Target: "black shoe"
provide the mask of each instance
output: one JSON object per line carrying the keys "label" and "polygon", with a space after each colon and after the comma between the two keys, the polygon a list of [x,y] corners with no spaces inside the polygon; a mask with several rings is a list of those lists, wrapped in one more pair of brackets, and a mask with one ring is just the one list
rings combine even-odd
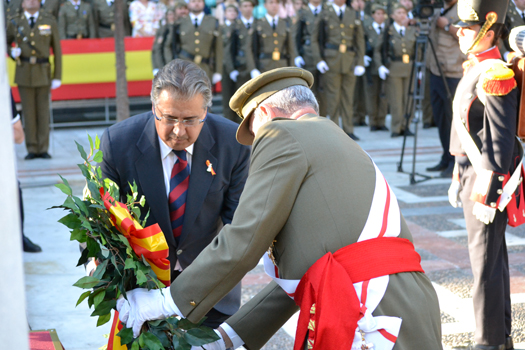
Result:
{"label": "black shoe", "polygon": [[447,166],[447,168],[440,173],[440,177],[445,178],[451,178],[453,173],[454,167],[454,162],[450,162]]}
{"label": "black shoe", "polygon": [[433,172],[442,171],[448,168],[448,164],[439,162],[436,166],[426,168],[426,171]]}
{"label": "black shoe", "polygon": [[433,126],[429,123],[424,123],[423,128],[424,129],[428,129],[432,127]]}
{"label": "black shoe", "polygon": [[403,133],[402,132],[398,133],[396,132],[392,132],[391,134],[391,138],[395,138],[398,137],[403,136]]}
{"label": "black shoe", "polygon": [[357,123],[356,122],[356,126],[367,126],[369,125],[365,122],[367,121],[361,121]]}
{"label": "black shoe", "polygon": [[351,139],[355,141],[359,141],[360,140],[355,134],[351,133],[347,133],[347,134]]}
{"label": "black shoe", "polygon": [[50,154],[46,152],[43,153],[37,155],[39,156],[37,157],[45,159],[50,159],[52,158]]}
{"label": "black shoe", "polygon": [[505,349],[508,350],[514,350],[514,347],[513,340],[511,336],[508,336],[506,339],[505,345]]}
{"label": "black shoe", "polygon": [[414,132],[413,134],[409,129],[407,129],[403,131],[403,135],[410,136],[414,136]]}
{"label": "black shoe", "polygon": [[382,131],[389,131],[389,129],[385,126],[384,125],[377,128],[379,129],[377,130]]}
{"label": "black shoe", "polygon": [[34,243],[28,238],[24,235],[23,238],[23,251],[26,252],[34,253],[41,252],[42,250],[40,246]]}
{"label": "black shoe", "polygon": [[31,153],[31,152],[27,154],[24,159],[27,160],[31,160],[37,158],[37,154],[33,153]]}
{"label": "black shoe", "polygon": [[376,126],[371,126],[370,129],[371,133],[372,132],[380,130],[380,127]]}

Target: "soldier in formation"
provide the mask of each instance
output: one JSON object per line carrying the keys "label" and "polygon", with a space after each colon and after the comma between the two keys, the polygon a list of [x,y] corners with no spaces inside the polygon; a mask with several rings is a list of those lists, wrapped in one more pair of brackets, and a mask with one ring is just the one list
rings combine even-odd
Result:
{"label": "soldier in formation", "polygon": [[[102,38],[110,38],[114,37],[115,25],[115,4],[114,0],[92,0],[93,12],[93,16],[96,28],[97,33],[97,37]],[[126,36],[131,36],[131,26],[129,18],[129,14],[125,5],[122,15],[123,13],[124,21],[124,31]]]}
{"label": "soldier in formation", "polygon": [[[362,75],[356,77],[356,84],[354,96],[354,104],[353,111],[354,115],[353,120],[355,126],[367,126],[366,120],[367,110],[366,104],[367,96],[367,91],[366,76]],[[356,11],[359,18],[364,28],[372,22],[371,17],[365,13],[365,0],[351,0],[351,7]],[[371,59],[366,59],[365,63],[365,67],[370,65]]]}
{"label": "soldier in formation", "polygon": [[92,6],[87,2],[80,0],[67,0],[60,7],[58,20],[60,39],[71,39],[94,38],[96,37],[96,29],[93,14]]}

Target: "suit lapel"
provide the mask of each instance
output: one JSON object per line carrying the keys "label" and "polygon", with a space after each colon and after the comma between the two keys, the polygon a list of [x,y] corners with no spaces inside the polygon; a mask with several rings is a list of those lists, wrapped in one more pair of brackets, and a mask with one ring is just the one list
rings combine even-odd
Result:
{"label": "suit lapel", "polygon": [[214,168],[220,167],[215,156],[210,151],[215,142],[206,122],[205,122],[198,138],[194,145],[194,152],[192,156],[190,179],[186,203],[185,216],[183,224],[183,228],[179,242],[183,242],[200,212],[203,203],[208,193],[208,191],[213,179],[213,175],[207,171],[206,161],[209,160],[212,164]]}
{"label": "suit lapel", "polygon": [[135,163],[138,180],[151,210],[150,214],[159,225],[164,233],[167,241],[171,246],[176,247],[176,243],[172,233],[165,185],[158,138],[153,117],[151,117],[147,123],[145,128],[136,145],[141,153]]}

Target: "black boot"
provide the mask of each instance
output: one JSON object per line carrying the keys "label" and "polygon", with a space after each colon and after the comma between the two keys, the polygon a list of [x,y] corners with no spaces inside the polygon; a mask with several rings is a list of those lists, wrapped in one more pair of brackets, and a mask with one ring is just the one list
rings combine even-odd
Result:
{"label": "black boot", "polygon": [[23,238],[23,251],[26,252],[34,253],[41,252],[42,250],[40,246],[34,243],[28,238],[24,235]]}

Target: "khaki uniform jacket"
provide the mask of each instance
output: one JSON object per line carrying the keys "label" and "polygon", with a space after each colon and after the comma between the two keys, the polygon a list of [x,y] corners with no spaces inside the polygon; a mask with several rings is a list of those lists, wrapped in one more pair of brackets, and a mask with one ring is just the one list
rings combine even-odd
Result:
{"label": "khaki uniform jacket", "polygon": [[[300,279],[311,266],[324,255],[356,242],[367,220],[375,187],[375,169],[370,157],[331,120],[313,115],[305,115],[300,120],[280,119],[264,124],[258,132],[252,147],[249,175],[231,224],[224,227],[218,235],[171,286],[171,293],[177,306],[190,321],[196,322],[255,266],[275,239],[274,255],[281,279]],[[436,295],[428,278],[423,273],[402,273],[390,276],[390,284],[374,315],[398,316],[403,319],[397,349],[441,349],[441,333],[440,314]],[[227,321],[251,350],[260,349],[265,343],[297,309],[295,303],[275,282],[271,282]],[[401,238],[411,239],[411,234],[401,216]]]}
{"label": "khaki uniform jacket", "polygon": [[[12,43],[16,42],[22,51],[20,58],[20,65],[17,64],[15,74],[15,83],[20,86],[29,87],[36,87],[51,86],[51,79],[56,79],[61,80],[62,70],[62,56],[57,22],[52,15],[44,11],[40,11],[38,17],[32,30],[28,21],[23,13],[13,18],[15,25],[9,20],[6,31],[8,48],[10,48]],[[47,62],[32,64],[23,60],[35,56],[37,60],[44,59],[49,59],[50,53],[51,48],[54,54],[54,70],[51,74],[51,64]],[[27,41],[23,41],[24,37],[26,37]]]}
{"label": "khaki uniform jacket", "polygon": [[[461,78],[463,75],[463,69],[462,65],[465,60],[467,60],[467,56],[461,52],[459,45],[457,36],[442,29],[436,26],[436,22],[440,15],[438,13],[432,22],[430,37],[434,46],[437,58],[444,76],[450,78]],[[450,8],[444,16],[448,19],[451,24],[457,23],[459,19],[457,12],[457,3]],[[432,74],[437,76],[441,76],[438,66],[433,54],[428,55],[429,68]]]}
{"label": "khaki uniform jacket", "polygon": [[525,22],[521,16],[518,12],[516,8],[516,6],[513,1],[509,1],[509,3],[507,13],[507,17],[510,21],[510,25],[511,25],[509,29],[512,29],[518,26],[520,26],[525,25]]}
{"label": "khaki uniform jacket", "polygon": [[153,69],[159,69],[163,67],[167,63],[164,59],[163,51],[163,47],[169,32],[170,26],[171,25],[167,24],[158,29],[155,36],[152,48],[152,65]]}
{"label": "khaki uniform jacket", "polygon": [[[387,55],[386,62],[383,62],[382,52],[384,43],[383,44],[384,36],[381,37],[381,41],[376,48],[374,56],[374,60],[377,67],[383,65],[390,70],[389,77],[410,77],[412,67],[415,54],[415,44],[418,34],[416,28],[412,26],[406,27],[406,32],[402,37],[397,31],[392,24],[388,29],[388,43],[386,49]],[[403,62],[403,55],[408,55],[410,60],[408,64]]]}
{"label": "khaki uniform jacket", "polygon": [[[256,67],[261,73],[277,68],[289,66],[294,66],[294,59],[297,56],[291,33],[292,22],[290,18],[279,18],[275,32],[273,30],[266,17],[254,21],[255,29],[253,35],[253,55]],[[274,54],[274,52],[279,54]]]}
{"label": "khaki uniform jacket", "polygon": [[[102,38],[110,37],[114,37],[115,11],[115,6],[114,2],[110,7],[106,0],[93,0],[93,16],[97,33],[97,37]],[[127,6],[124,6],[123,14],[124,18],[124,26],[125,36],[131,36],[131,26],[129,18],[129,13],[127,10]]]}
{"label": "khaki uniform jacket", "polygon": [[326,62],[329,68],[332,73],[347,74],[353,72],[356,65],[364,66],[365,44],[364,37],[364,33],[361,20],[357,18],[356,11],[347,6],[344,12],[342,22],[332,6],[327,6],[316,21],[312,36],[312,49],[314,60],[316,64],[322,60]]}
{"label": "khaki uniform jacket", "polygon": [[224,66],[227,71],[223,74],[228,74],[234,70],[238,70],[240,72],[251,72],[255,67],[251,43],[252,43],[252,35],[254,30],[253,27],[248,30],[241,19],[237,19],[229,26],[224,26],[225,33],[224,40]]}
{"label": "khaki uniform jacket", "polygon": [[[22,0],[12,0],[8,3],[4,0],[4,18],[7,19],[11,18],[18,15],[22,10],[21,8]],[[6,25],[7,27],[7,22]]]}
{"label": "khaki uniform jacket", "polygon": [[386,23],[383,23],[383,28],[380,36],[373,26],[372,22],[368,22],[364,27],[366,46],[366,55],[373,59],[368,68],[372,75],[378,75],[378,68],[377,61],[373,60],[376,48],[382,43],[382,38],[384,31],[386,27]]}
{"label": "khaki uniform jacket", "polygon": [[55,19],[58,20],[59,10],[61,6],[61,4],[65,1],[61,0],[46,0],[40,10],[44,10],[52,14]]}
{"label": "khaki uniform jacket", "polygon": [[61,39],[76,38],[96,38],[96,31],[92,8],[90,4],[83,1],[82,0],[77,10],[70,0],[63,2],[60,8],[58,21],[60,37]]}
{"label": "khaki uniform jacket", "polygon": [[179,19],[174,25],[170,37],[170,41],[166,40],[164,44],[164,48],[166,63],[177,58],[193,61],[206,71],[210,78],[214,72],[222,74],[223,58],[223,40],[220,34],[218,20],[212,16],[206,15],[203,18],[199,27],[196,29],[189,16]]}
{"label": "khaki uniform jacket", "polygon": [[302,57],[305,62],[305,69],[310,70],[316,69],[316,63],[312,51],[312,35],[315,25],[315,20],[320,16],[319,12],[316,17],[308,5],[301,8],[296,14],[297,20],[294,24],[292,30],[292,35],[297,55]]}

